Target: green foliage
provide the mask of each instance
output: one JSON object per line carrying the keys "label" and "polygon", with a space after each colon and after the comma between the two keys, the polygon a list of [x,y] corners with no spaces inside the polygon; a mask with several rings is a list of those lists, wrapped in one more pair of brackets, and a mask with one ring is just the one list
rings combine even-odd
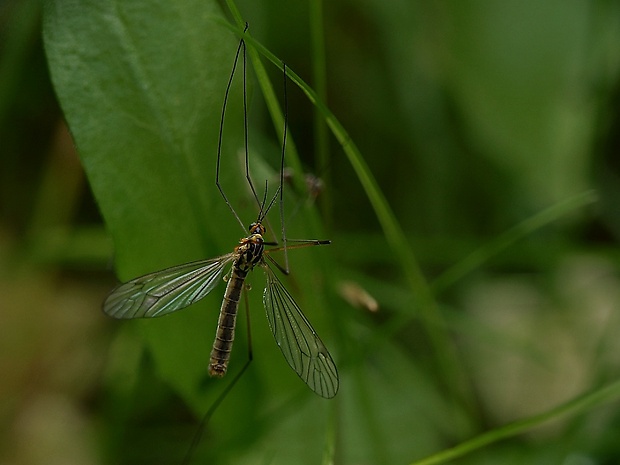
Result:
{"label": "green foliage", "polygon": [[[178,263],[217,254],[217,245],[222,238],[214,239],[224,228],[216,219],[222,210],[214,207],[211,181],[214,177],[214,165],[206,154],[215,154],[219,122],[219,109],[236,40],[212,21],[219,14],[216,6],[197,2],[180,7],[164,2],[144,4],[137,3],[60,2],[48,4],[44,28],[46,47],[54,84],[99,206],[115,244],[115,262],[121,278],[125,279]],[[157,369],[175,388],[189,396],[202,377],[209,346],[201,330],[206,312],[196,312],[198,320],[162,320],[139,326],[152,350]],[[187,340],[201,341],[200,345],[192,347]],[[182,359],[198,361],[181,365]]]}
{"label": "green foliage", "polygon": [[[114,241],[114,266],[121,280],[173,265],[229,252],[243,233],[213,184],[222,100],[244,24],[247,20],[251,173],[260,196],[265,182],[275,191],[282,127],[282,59],[288,64],[289,134],[287,161],[295,175],[284,196],[289,238],[332,238],[332,246],[290,252],[292,275],[283,279],[333,354],[341,374],[341,390],[331,402],[315,397],[286,365],[269,332],[261,305],[262,275],[255,272],[249,294],[254,361],[208,423],[194,463],[448,463],[571,463],[580,459],[614,463],[620,455],[615,439],[618,360],[619,263],[617,249],[620,226],[615,104],[620,74],[618,8],[613,2],[432,2],[403,0],[298,4],[279,0],[226,2],[226,11],[216,1],[98,1],[58,0],[45,3],[42,32],[52,82],[106,229]],[[168,318],[118,323],[108,354],[100,402],[92,415],[102,422],[95,435],[109,463],[180,463],[199,419],[247,360],[247,327],[242,309],[228,380],[207,379],[206,368],[224,283],[202,302]],[[20,204],[6,212],[33,211],[26,250],[59,265],[84,253],[103,270],[110,254],[101,240],[72,224],[97,253],[48,230],[51,216],[66,227],[72,219],[52,202],[30,203],[28,195],[15,195]],[[241,71],[238,67],[226,115],[222,172],[224,188],[243,221],[253,222],[257,212],[244,179]],[[22,8],[0,65],[8,78],[0,88],[0,121],[9,122],[29,33],[36,28],[36,8]],[[377,300],[379,312],[351,305],[361,293],[342,299],[344,281],[353,281]],[[7,124],[1,137],[9,143],[3,167],[17,167],[18,130]],[[326,185],[315,203],[304,187],[303,170],[313,170]],[[3,169],[3,192],[20,194],[20,185]],[[55,178],[59,187],[77,184],[68,171]],[[50,183],[42,182],[40,198],[48,198]],[[269,227],[277,232],[280,222],[272,212]],[[49,254],[46,242],[65,244]]]}

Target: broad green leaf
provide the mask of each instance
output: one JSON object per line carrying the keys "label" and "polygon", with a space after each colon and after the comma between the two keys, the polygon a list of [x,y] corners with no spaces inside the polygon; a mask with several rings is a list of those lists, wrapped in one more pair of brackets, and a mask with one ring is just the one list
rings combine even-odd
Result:
{"label": "broad green leaf", "polygon": [[[44,36],[54,86],[97,201],[115,245],[114,265],[122,281],[185,262],[213,257],[230,252],[244,233],[221,197],[214,183],[221,108],[239,40],[226,24],[215,1],[170,2],[66,1],[49,2],[45,11]],[[135,360],[135,354],[123,354],[137,332],[145,343],[157,373],[199,414],[204,413],[247,360],[245,312],[242,308],[228,376],[221,380],[208,380],[207,365],[224,288],[223,282],[202,301],[180,312],[161,318],[119,322],[122,328],[113,354],[115,367]],[[250,279],[255,289],[248,293],[251,303],[254,362],[226,399],[225,409],[209,423],[209,428],[228,436],[259,438],[256,415],[285,396],[321,402],[297,377],[280,354],[267,325],[261,302],[263,274],[259,269]],[[258,214],[244,177],[241,67],[239,63],[226,114],[221,180],[228,196],[243,221],[253,222]],[[305,294],[299,302],[318,330],[326,327],[319,322],[328,317],[318,293],[306,289],[317,289],[316,274],[311,281],[312,267],[301,265],[303,259],[322,252],[297,251],[290,261],[296,272],[285,283],[292,293]],[[281,153],[276,144],[251,147],[251,168],[259,197],[267,181],[272,195],[279,177],[273,172]],[[296,231],[309,231],[300,213],[290,228],[292,237],[300,237]],[[229,452],[220,435],[216,447],[206,448],[211,457]],[[303,421],[322,426],[326,412],[316,409],[314,416]],[[278,233],[278,207],[274,208],[267,226]],[[288,211],[297,212],[299,203],[287,192]],[[189,430],[175,450],[183,450],[192,434]],[[117,373],[135,371],[135,364],[117,369]],[[252,112],[252,82],[249,78],[248,98]],[[326,335],[325,340],[333,351],[333,339]]]}
{"label": "broad green leaf", "polygon": [[[48,2],[45,12],[44,29],[45,44],[54,85],[95,196],[115,245],[115,266],[122,280],[176,264],[229,252],[243,233],[230,214],[220,215],[226,208],[214,186],[215,162],[222,101],[238,41],[230,31],[221,26],[221,12],[216,2],[202,0],[182,2],[156,1],[62,1]],[[188,317],[125,323],[138,327],[151,349],[157,371],[191,402],[204,376],[221,294],[215,292]],[[226,126],[231,135],[242,119],[231,117]],[[243,142],[240,129],[235,140],[234,146]],[[233,100],[231,114],[236,114]]]}

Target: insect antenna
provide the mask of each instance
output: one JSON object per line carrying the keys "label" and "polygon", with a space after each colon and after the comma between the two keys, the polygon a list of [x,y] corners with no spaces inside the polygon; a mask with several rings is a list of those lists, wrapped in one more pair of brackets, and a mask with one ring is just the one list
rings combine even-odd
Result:
{"label": "insect antenna", "polygon": [[[264,206],[266,199],[267,190],[265,190],[265,199],[264,197],[263,202],[261,205],[258,217],[257,222],[263,222],[267,214],[275,203],[276,199],[278,199],[278,195],[281,191],[281,187],[278,187],[278,188],[274,194],[266,208]],[[266,182],[266,187],[267,185],[267,180]]]}

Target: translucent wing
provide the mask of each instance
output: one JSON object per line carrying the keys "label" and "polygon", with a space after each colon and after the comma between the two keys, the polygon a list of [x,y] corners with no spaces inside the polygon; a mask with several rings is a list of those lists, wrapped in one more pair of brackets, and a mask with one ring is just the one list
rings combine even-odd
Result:
{"label": "translucent wing", "polygon": [[104,303],[103,308],[105,313],[115,318],[124,319],[147,317],[159,317],[186,307],[203,298],[220,282],[225,269],[225,265],[233,260],[234,254],[230,253],[217,258],[198,261],[176,266],[136,278],[120,285],[110,292]]}
{"label": "translucent wing", "polygon": [[263,299],[270,327],[276,341],[289,365],[313,391],[325,398],[331,398],[336,395],[339,385],[339,379],[336,366],[328,351],[292,297],[272,271],[265,265],[267,281]]}

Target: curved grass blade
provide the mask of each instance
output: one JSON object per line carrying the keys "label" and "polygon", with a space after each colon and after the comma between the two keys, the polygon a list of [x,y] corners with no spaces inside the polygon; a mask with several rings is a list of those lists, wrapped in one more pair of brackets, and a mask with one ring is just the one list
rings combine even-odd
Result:
{"label": "curved grass blade", "polygon": [[289,365],[314,392],[325,398],[331,398],[335,396],[339,387],[339,379],[336,366],[330,354],[293,298],[266,263],[264,267],[267,280],[263,300],[271,330],[277,343]]}
{"label": "curved grass blade", "polygon": [[118,286],[109,294],[104,303],[103,309],[106,314],[115,318],[122,319],[149,317],[159,317],[184,308],[205,297],[221,280],[226,265],[233,260],[234,255],[230,253],[213,259],[202,260],[172,267],[136,278]]}

